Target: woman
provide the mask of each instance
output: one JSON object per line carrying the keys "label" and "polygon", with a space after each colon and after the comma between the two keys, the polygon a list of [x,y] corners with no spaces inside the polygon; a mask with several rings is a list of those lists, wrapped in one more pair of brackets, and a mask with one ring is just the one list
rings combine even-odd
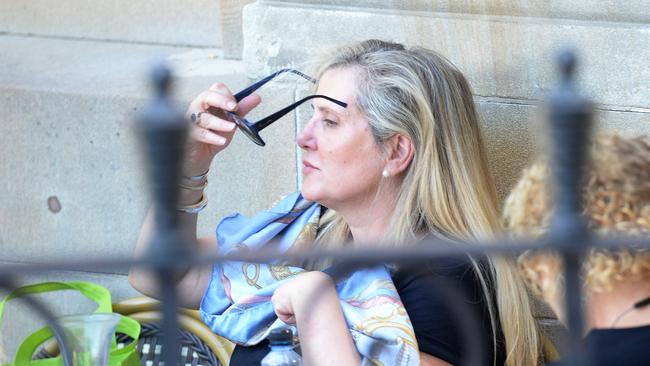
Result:
{"label": "woman", "polygon": [[[650,251],[637,249],[621,250],[601,250],[591,249],[583,266],[583,278],[585,285],[585,302],[587,335],[584,341],[593,357],[591,361],[593,365],[646,365],[650,359],[650,297]],[[583,189],[584,214],[590,228],[598,234],[647,236],[650,232],[650,144],[646,138],[624,138],[616,136],[603,135],[596,138],[590,150],[591,160],[585,170],[586,177]],[[549,169],[545,163],[537,163],[527,169],[507,200],[504,212],[506,227],[518,236],[540,236],[547,232],[551,213]],[[527,283],[535,294],[552,306],[560,321],[564,321],[562,261],[555,253],[537,251],[524,253],[518,261]]]}
{"label": "woman", "polygon": [[[446,60],[434,52],[420,48],[405,49],[402,45],[375,40],[370,40],[337,49],[317,72],[317,93],[344,103],[339,105],[322,98],[313,100],[314,114],[296,140],[303,152],[303,185],[299,196],[290,198],[319,203],[323,210],[306,218],[304,228],[314,227],[314,241],[298,240],[296,246],[326,247],[348,242],[356,246],[383,242],[412,243],[429,235],[448,240],[477,240],[491,237],[498,225],[494,186],[487,165],[471,90],[464,76]],[[452,321],[454,309],[442,299],[434,284],[440,278],[450,282],[466,296],[466,305],[479,320],[478,334],[490,347],[481,357],[488,364],[533,365],[539,362],[539,339],[524,287],[506,261],[468,258],[464,260],[435,260],[423,271],[401,268],[390,273],[390,287],[398,292],[397,302],[409,315],[403,324],[414,330],[417,346],[406,337],[371,344],[383,352],[382,347],[400,343],[411,344],[417,352],[407,362],[435,365],[460,364],[469,351],[464,349],[458,324]],[[301,349],[307,364],[360,364],[362,357],[372,359],[362,348],[368,333],[347,327],[351,302],[344,298],[344,286],[335,283],[324,272],[312,271],[295,275],[272,292],[273,311],[284,322],[296,324],[301,341]],[[224,85],[216,84],[192,102],[187,112],[199,117],[199,124],[191,128],[192,141],[186,164],[186,176],[199,179],[209,167],[213,157],[230,143],[235,127],[223,111],[235,111],[242,116],[261,102],[257,96],[250,96],[237,103]],[[230,282],[217,283],[224,278],[225,268],[192,269],[179,281],[179,289],[188,306],[200,306],[207,323],[216,315],[215,298],[231,297]],[[199,246],[210,252],[219,249],[232,232],[252,223],[230,216],[217,228],[218,244],[215,238],[198,239]],[[132,285],[146,294],[155,293],[150,279],[144,274],[133,271],[130,276]],[[201,190],[183,189],[181,203],[197,208],[201,200]],[[142,251],[150,232],[151,221],[147,218],[136,251]],[[192,233],[196,232],[196,214],[189,214],[183,219]],[[232,359],[242,360],[253,348],[237,347]],[[373,275],[363,274],[345,284],[361,283]],[[204,113],[211,107],[221,108],[216,116]],[[285,209],[293,213],[297,203],[289,203]],[[214,330],[222,334],[218,328],[224,321],[214,321]],[[311,268],[322,269],[328,264],[314,263]],[[245,309],[247,305],[238,306],[234,311]],[[193,181],[188,179],[183,184],[189,186]],[[307,301],[317,295],[319,301]],[[256,234],[254,229],[245,239]]]}

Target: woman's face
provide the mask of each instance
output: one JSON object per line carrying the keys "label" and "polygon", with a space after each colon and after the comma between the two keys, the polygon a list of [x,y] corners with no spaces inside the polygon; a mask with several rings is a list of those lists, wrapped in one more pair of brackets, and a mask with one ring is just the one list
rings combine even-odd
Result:
{"label": "woman's face", "polygon": [[325,206],[336,210],[372,202],[380,182],[385,163],[382,152],[371,134],[368,122],[356,105],[356,71],[352,68],[339,68],[326,71],[319,80],[317,94],[325,95],[349,104],[346,109],[326,100],[318,98],[313,101],[314,113],[296,140],[303,151],[302,161],[303,181],[301,192],[306,199],[319,202]]}

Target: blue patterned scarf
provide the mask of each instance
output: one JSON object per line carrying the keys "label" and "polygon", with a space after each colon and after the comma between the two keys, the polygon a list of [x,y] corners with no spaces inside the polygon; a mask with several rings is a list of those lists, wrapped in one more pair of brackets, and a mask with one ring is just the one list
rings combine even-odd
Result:
{"label": "blue patterned scarf", "polygon": [[[359,270],[337,282],[336,288],[346,322],[364,365],[419,365],[418,347],[410,320],[396,290],[386,266],[377,267]],[[270,299],[276,289],[304,269],[289,266],[248,263],[231,261],[214,265],[211,280],[200,307],[201,318],[215,333],[240,345],[249,346],[257,344],[266,338],[271,330],[286,325],[276,317]],[[275,249],[285,252],[298,242],[315,239],[321,212],[321,205],[305,200],[298,192],[286,197],[269,211],[258,213],[254,218],[247,218],[239,214],[234,214],[223,219],[216,230],[220,254],[226,254],[235,251],[254,250],[273,245]]]}

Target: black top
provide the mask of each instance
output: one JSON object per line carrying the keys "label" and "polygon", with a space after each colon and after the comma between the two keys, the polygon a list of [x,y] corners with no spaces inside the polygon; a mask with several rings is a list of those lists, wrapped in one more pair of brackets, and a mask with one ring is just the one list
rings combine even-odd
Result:
{"label": "black top", "polygon": [[[401,267],[392,273],[392,278],[413,325],[420,351],[444,360],[454,365],[478,364],[493,365],[494,348],[492,330],[488,309],[479,280],[469,259],[442,258],[430,261],[427,265]],[[232,356],[230,365],[259,365],[262,359],[269,352],[268,341],[255,346],[249,347],[236,346]],[[496,355],[496,365],[503,365],[505,361],[504,339],[498,324],[498,315],[495,313],[497,346]],[[491,278],[482,270],[488,282],[488,290],[494,295]],[[482,361],[472,361],[473,355]],[[468,333],[469,337],[465,337],[464,331]]]}
{"label": "black top", "polygon": [[[650,325],[631,328],[592,329],[583,341],[587,355],[589,365],[598,366],[614,365],[637,366],[645,366],[650,365]],[[557,365],[562,365],[560,361]]]}
{"label": "black top", "polygon": [[[495,355],[492,328],[488,308],[482,287],[476,272],[469,259],[441,258],[429,261],[428,266],[404,267],[393,273],[393,280],[413,325],[420,351],[444,360],[454,365],[493,365]],[[503,365],[505,361],[505,342],[499,325],[498,314],[495,309],[494,317],[496,326],[496,365]],[[495,292],[491,277],[484,268],[483,262],[478,262],[488,289],[493,296]]]}

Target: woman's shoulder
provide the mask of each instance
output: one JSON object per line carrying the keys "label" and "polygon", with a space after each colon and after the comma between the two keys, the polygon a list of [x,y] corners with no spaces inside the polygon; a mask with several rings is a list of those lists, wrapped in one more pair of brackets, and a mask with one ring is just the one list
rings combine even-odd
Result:
{"label": "woman's shoulder", "polygon": [[483,280],[488,286],[491,282],[491,275],[490,266],[488,260],[483,257],[477,258],[466,255],[460,255],[458,256],[449,256],[433,258],[419,263],[400,265],[393,268],[392,275],[393,280],[397,285],[402,285],[406,286],[415,282],[425,284],[433,282],[441,283],[449,283],[455,285],[462,283],[471,287],[480,286]]}

